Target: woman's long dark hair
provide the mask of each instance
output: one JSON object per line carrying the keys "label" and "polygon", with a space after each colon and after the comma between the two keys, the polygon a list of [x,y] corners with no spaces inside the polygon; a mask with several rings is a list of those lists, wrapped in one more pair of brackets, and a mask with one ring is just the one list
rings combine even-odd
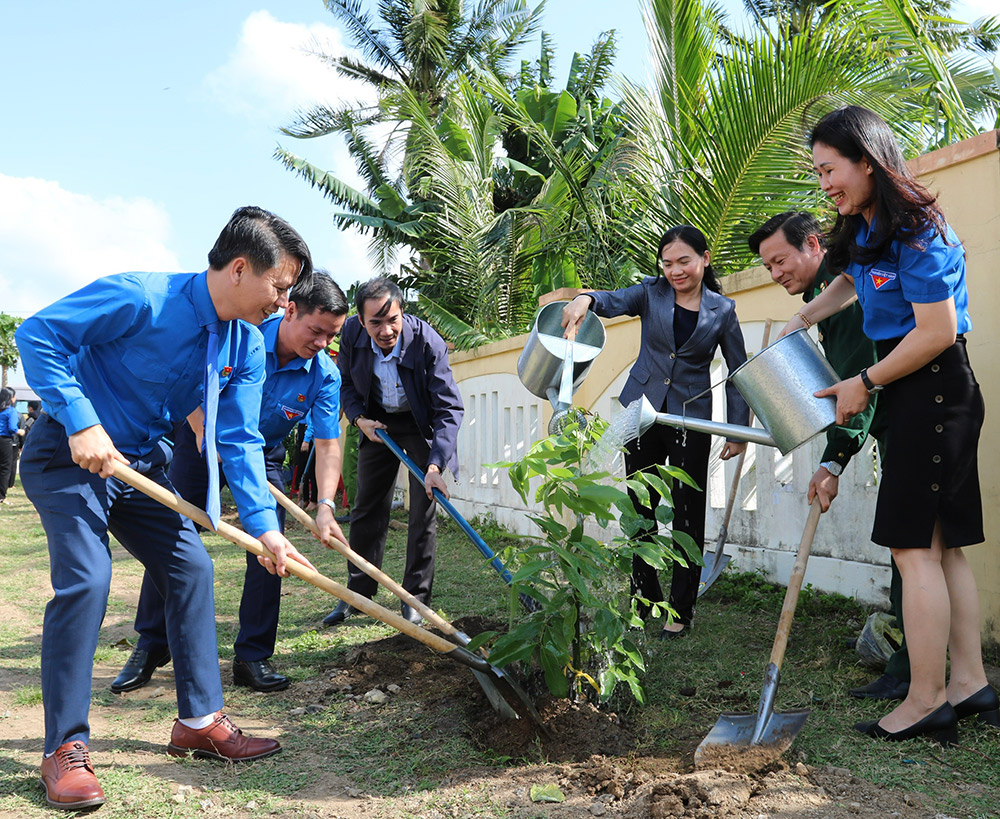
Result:
{"label": "woman's long dark hair", "polygon": [[874,209],[873,230],[866,247],[857,247],[855,239],[855,223],[852,218],[839,215],[829,237],[829,263],[836,269],[844,269],[851,260],[868,265],[883,257],[892,241],[898,239],[911,246],[922,249],[917,237],[931,227],[944,238],[946,234],[946,222],[935,197],[913,177],[906,166],[902,153],[888,124],[871,110],[858,106],[849,106],[834,111],[822,118],[808,137],[810,148],[819,143],[828,146],[855,163],[865,159],[873,169],[874,191],[872,205]]}
{"label": "woman's long dark hair", "polygon": [[0,389],[0,411],[6,410],[8,408],[12,405],[13,399],[15,393],[9,388],[4,388]]}
{"label": "woman's long dark hair", "polygon": [[[661,236],[656,255],[657,276],[662,275],[660,267],[660,260],[663,248],[679,240],[687,244],[702,257],[708,250],[707,239],[701,231],[691,225],[679,225],[669,230]],[[711,265],[707,264],[704,271],[703,286],[718,294],[722,293],[717,274]]]}

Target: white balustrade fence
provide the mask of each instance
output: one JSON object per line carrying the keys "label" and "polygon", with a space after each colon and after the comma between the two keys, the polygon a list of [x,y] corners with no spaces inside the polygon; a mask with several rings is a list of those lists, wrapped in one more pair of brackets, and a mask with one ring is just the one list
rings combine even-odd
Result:
{"label": "white balustrade fence", "polygon": [[[512,488],[505,468],[494,466],[499,462],[516,460],[546,434],[547,403],[528,392],[513,372],[472,376],[458,381],[467,410],[459,438],[460,480],[452,487],[452,499],[464,516],[489,515],[510,530],[531,536],[538,532],[526,514],[542,510],[525,506]],[[749,445],[725,548],[733,557],[732,565],[742,571],[761,571],[776,582],[787,583],[808,513],[806,495],[810,479],[817,468],[826,440],[822,435],[785,457],[773,448]],[[820,590],[835,591],[869,603],[886,603],[889,578],[889,550],[871,543],[870,534],[874,513],[877,467],[873,445],[870,441],[848,466],[839,480],[839,494],[830,511],[822,516],[804,581]],[[722,439],[715,439],[709,477],[705,547],[711,550],[719,533],[737,459],[719,461]],[[589,408],[609,420],[621,409],[617,397],[628,375],[627,367]],[[720,359],[713,364],[713,399],[715,420],[724,421],[724,362]],[[763,326],[751,324],[744,327],[749,349],[759,349]],[[591,523],[591,535],[607,535]]]}

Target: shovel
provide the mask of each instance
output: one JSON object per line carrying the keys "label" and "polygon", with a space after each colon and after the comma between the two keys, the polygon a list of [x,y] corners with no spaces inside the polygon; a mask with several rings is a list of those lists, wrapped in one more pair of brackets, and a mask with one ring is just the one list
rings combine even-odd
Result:
{"label": "shovel", "polygon": [[709,733],[696,749],[694,757],[696,767],[712,754],[712,750],[764,748],[778,756],[789,747],[801,728],[810,712],[806,710],[775,713],[773,708],[780,677],[780,671],[812,543],[821,513],[819,502],[815,502],[811,508],[787,588],[769,663],[767,667],[757,714],[723,713]]}
{"label": "shovel", "polygon": [[[704,564],[702,569],[698,593],[698,597],[702,596],[719,577],[730,561],[730,556],[725,553],[726,538],[728,534],[728,527],[733,510],[746,454],[745,449],[738,457],[733,480],[720,530],[714,551],[704,553]],[[769,318],[765,324],[761,349],[768,347],[773,320]],[[748,426],[753,426],[754,414],[751,408],[749,415]]]}
{"label": "shovel", "polygon": [[[513,577],[496,555],[479,535],[440,490],[434,489],[434,497],[455,521],[508,585],[512,585]],[[425,480],[425,473],[419,467],[389,435],[385,429],[376,428],[375,433],[406,467],[422,484]],[[521,604],[529,613],[539,610],[539,603],[523,591],[519,596]]]}
{"label": "shovel", "polygon": [[[526,693],[517,688],[493,666],[480,656],[410,622],[401,616],[294,560],[288,560],[286,565],[289,573],[329,593],[359,610],[424,644],[433,650],[481,674],[477,678],[487,691],[488,699],[502,716],[519,716],[504,696],[502,689],[522,703],[529,702]],[[272,557],[261,542],[243,531],[224,522],[214,528],[206,512],[191,504],[126,465],[116,462],[114,466],[114,476],[157,501],[196,522],[211,531],[215,531],[231,542],[258,556]],[[533,708],[528,712],[540,723],[540,718]]]}
{"label": "shovel", "polygon": [[[332,548],[390,591],[398,598],[420,613],[422,617],[448,636],[454,642],[464,648],[472,641],[466,634],[406,590],[402,586],[348,546],[335,538],[330,541]],[[283,493],[269,483],[269,489],[275,498],[296,520],[316,537],[320,539],[320,532],[314,519]],[[493,701],[497,690],[491,678],[473,667],[472,672],[497,711],[506,718],[518,718],[517,714],[505,700]],[[503,678],[518,697],[533,720],[544,729],[541,718],[525,692],[505,674],[503,670],[491,665],[492,674]]]}

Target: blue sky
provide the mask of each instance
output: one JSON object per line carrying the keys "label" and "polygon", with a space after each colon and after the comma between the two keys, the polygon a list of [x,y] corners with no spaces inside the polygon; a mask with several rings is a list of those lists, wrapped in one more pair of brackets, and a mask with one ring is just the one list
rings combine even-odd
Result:
{"label": "blue sky", "polygon": [[[336,231],[329,216],[336,208],[271,157],[277,143],[352,181],[352,165],[337,137],[303,142],[279,135],[278,127],[291,121],[296,109],[323,99],[355,98],[356,90],[307,52],[317,46],[330,53],[344,53],[346,40],[321,0],[182,0],[168,4],[115,0],[80,3],[73,0],[1,0],[0,67],[4,81],[0,89],[0,311],[25,316],[99,276],[126,270],[202,270],[207,252],[232,210],[243,204],[258,204],[285,216],[306,238],[318,266],[327,268],[344,287],[372,275],[361,236]],[[587,50],[601,31],[615,27],[619,37],[618,71],[636,80],[645,78],[647,43],[638,0],[548,0],[544,21],[558,48],[558,77],[564,78],[573,50]],[[975,0],[970,18],[984,13],[995,0]]]}

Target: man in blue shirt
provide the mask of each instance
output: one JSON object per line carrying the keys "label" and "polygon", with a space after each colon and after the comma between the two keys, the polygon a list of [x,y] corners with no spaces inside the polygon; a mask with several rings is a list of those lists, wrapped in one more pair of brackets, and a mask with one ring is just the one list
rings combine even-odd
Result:
{"label": "man in blue shirt", "polygon": [[[322,496],[316,520],[325,544],[332,538],[348,543],[334,517],[333,497],[340,478],[341,453],[339,444],[340,388],[341,378],[338,368],[324,350],[340,332],[349,308],[344,293],[328,274],[318,272],[293,287],[284,317],[273,316],[260,325],[267,357],[259,426],[269,482],[284,492],[283,465],[285,458],[284,437],[311,409],[317,455],[317,481]],[[234,682],[263,692],[287,689],[289,678],[276,672],[269,660],[274,652],[279,617],[281,578],[266,572],[249,552],[239,616],[240,630],[236,639],[233,667]],[[148,682],[156,668],[170,661],[163,598],[148,572],[144,578],[134,625],[140,636],[130,659],[110,687],[116,693],[138,689]],[[201,407],[175,429],[175,447],[167,477],[184,499],[204,509],[208,484],[208,472],[202,449],[203,411]],[[281,530],[284,526],[284,508],[277,509]]]}
{"label": "man in blue shirt", "polygon": [[[41,677],[45,717],[45,745],[41,774],[50,806],[75,810],[104,803],[104,796],[89,759],[89,709],[94,655],[110,589],[111,564],[108,532],[142,563],[166,599],[166,627],[174,661],[179,717],[174,724],[167,753],[237,761],[269,756],[281,750],[276,741],[246,737],[223,713],[214,613],[212,563],[191,522],[111,476],[116,462],[127,464],[169,489],[165,471],[170,451],[163,441],[174,420],[186,417],[199,403],[207,366],[219,378],[216,442],[244,527],[272,553],[261,564],[285,577],[288,558],[310,565],[279,532],[274,500],[266,487],[261,435],[256,431],[264,370],[263,340],[255,325],[287,304],[287,292],[301,274],[311,275],[311,259],[305,242],[285,221],[258,207],[237,209],[209,254],[209,269],[199,274],[126,273],[97,280],[25,320],[15,335],[28,381],[47,408],[34,425],[22,459],[22,484],[40,516],[48,538],[53,596],[46,608],[42,636]],[[218,355],[209,363],[207,357],[210,333],[218,335]]]}

